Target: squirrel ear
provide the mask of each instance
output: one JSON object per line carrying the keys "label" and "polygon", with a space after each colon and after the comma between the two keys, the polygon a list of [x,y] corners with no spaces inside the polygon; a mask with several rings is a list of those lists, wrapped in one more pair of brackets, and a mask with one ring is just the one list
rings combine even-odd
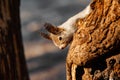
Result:
{"label": "squirrel ear", "polygon": [[40,31],[40,36],[41,36],[47,39],[52,40],[49,34],[48,34],[41,32]]}
{"label": "squirrel ear", "polygon": [[64,32],[64,29],[55,27],[51,24],[49,23],[45,23],[45,25],[44,25],[46,30],[50,32],[51,33],[56,34],[54,35],[60,34],[63,30]]}

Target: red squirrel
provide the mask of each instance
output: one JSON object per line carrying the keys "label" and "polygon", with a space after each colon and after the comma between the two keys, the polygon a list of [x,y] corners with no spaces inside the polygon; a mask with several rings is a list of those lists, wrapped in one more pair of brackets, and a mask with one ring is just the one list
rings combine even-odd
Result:
{"label": "red squirrel", "polygon": [[81,19],[85,17],[90,14],[92,10],[90,6],[90,3],[85,9],[77,14],[70,18],[65,22],[57,27],[54,26],[48,23],[47,23],[44,25],[46,29],[49,33],[50,34],[48,34],[41,32],[40,31],[41,36],[42,36],[47,39],[52,40],[55,45],[56,46],[60,48],[61,49],[65,49],[63,48],[67,47],[67,45],[71,43],[73,36],[73,35],[77,29],[78,28],[74,25],[76,21],[76,20],[81,18]]}

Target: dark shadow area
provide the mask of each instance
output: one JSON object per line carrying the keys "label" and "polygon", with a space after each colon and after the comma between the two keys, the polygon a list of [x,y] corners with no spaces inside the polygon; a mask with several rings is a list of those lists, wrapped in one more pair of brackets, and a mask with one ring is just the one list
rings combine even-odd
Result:
{"label": "dark shadow area", "polygon": [[76,80],[82,80],[82,76],[84,73],[83,67],[77,66],[76,71]]}

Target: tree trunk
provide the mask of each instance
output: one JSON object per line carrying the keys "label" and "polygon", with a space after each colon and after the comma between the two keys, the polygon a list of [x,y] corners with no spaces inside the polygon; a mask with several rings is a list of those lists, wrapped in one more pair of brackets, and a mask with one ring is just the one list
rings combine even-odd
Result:
{"label": "tree trunk", "polygon": [[93,10],[90,14],[83,19],[78,19],[76,22],[76,26],[78,26],[78,29],[74,35],[72,44],[71,45],[67,56],[66,63],[67,80],[120,80],[120,0],[93,0],[92,4],[91,2],[91,7]]}
{"label": "tree trunk", "polygon": [[20,19],[19,15],[20,1],[18,0],[0,0],[0,80],[29,80],[28,77],[28,75],[26,65],[25,59],[23,51],[22,39],[21,34]]}

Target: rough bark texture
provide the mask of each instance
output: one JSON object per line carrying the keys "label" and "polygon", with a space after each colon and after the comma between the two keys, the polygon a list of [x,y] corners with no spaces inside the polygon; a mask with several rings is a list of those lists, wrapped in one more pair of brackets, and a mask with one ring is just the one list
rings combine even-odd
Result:
{"label": "rough bark texture", "polygon": [[20,20],[19,13],[20,1],[18,0],[0,0],[0,80],[28,80],[28,75],[25,61],[25,57],[24,57],[22,41],[21,35]]}
{"label": "rough bark texture", "polygon": [[76,26],[78,26],[78,29],[74,35],[73,41],[71,45],[67,56],[66,63],[67,80],[109,80],[120,80],[120,0],[93,0],[92,4],[91,2],[91,7],[93,10],[88,16],[83,19],[78,19],[76,23]]}

